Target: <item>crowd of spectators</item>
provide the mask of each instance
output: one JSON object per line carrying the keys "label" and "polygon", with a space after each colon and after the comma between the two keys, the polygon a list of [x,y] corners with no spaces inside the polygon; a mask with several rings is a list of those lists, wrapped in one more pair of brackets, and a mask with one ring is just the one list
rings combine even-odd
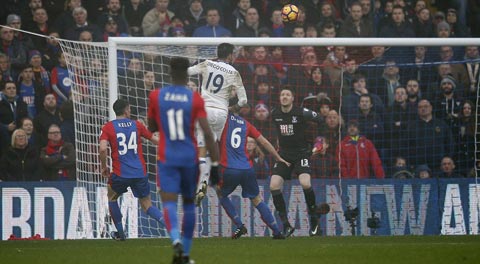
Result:
{"label": "crowd of spectators", "polygon": [[[278,104],[278,89],[285,84],[295,90],[295,103],[317,111],[324,121],[310,126],[307,140],[312,146],[313,178],[355,178],[466,177],[475,172],[475,120],[480,60],[478,47],[384,47],[380,46],[368,47],[267,47],[259,46],[241,48],[235,67],[241,72],[248,94],[250,108],[241,112],[273,143],[275,138],[269,114]],[[110,36],[199,37],[274,37],[315,38],[350,37],[480,37],[480,5],[477,1],[381,0],[313,0],[293,1],[243,0],[234,1],[218,0],[115,0],[99,1],[63,0],[6,0],[0,13],[0,24],[46,36],[77,41],[107,41]],[[0,27],[0,78],[0,180],[58,180],[73,179],[75,165],[73,107],[71,99],[71,80],[57,40]],[[166,70],[156,64],[147,62],[156,58],[145,55],[141,59],[134,57],[126,59],[126,67],[119,71],[120,94],[134,94],[136,108],[132,109],[133,116],[139,118],[145,114],[147,93],[163,77],[158,74]],[[260,177],[269,176],[270,158],[253,142],[247,146]],[[296,4],[300,10],[297,22],[284,24],[281,19],[281,6],[287,2]],[[364,150],[367,145],[368,151],[352,155],[348,148]],[[363,166],[353,171],[349,166]]]}

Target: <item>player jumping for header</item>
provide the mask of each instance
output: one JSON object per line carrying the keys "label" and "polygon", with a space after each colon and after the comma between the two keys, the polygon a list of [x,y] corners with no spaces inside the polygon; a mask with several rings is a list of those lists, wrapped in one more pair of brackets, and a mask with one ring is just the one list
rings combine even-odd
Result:
{"label": "player jumping for header", "polygon": [[[235,57],[234,52],[234,45],[227,43],[218,44],[217,51],[218,60],[206,60],[196,65],[192,66],[188,69],[188,74],[191,75],[201,74],[200,92],[204,100],[207,114],[208,122],[217,142],[220,138],[228,115],[228,110],[229,100],[233,92],[238,96],[238,108],[247,104],[247,97],[240,73],[230,64],[234,62]],[[198,206],[206,194],[207,186],[209,177],[208,172],[209,171],[206,156],[206,151],[202,131],[197,128],[197,138],[199,149],[200,175],[200,179],[195,199]]]}

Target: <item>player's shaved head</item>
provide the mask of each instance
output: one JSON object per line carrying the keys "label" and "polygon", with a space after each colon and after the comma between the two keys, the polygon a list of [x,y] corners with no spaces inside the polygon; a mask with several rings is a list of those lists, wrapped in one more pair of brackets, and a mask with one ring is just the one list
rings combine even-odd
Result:
{"label": "player's shaved head", "polygon": [[179,84],[186,84],[188,79],[188,72],[187,72],[190,65],[188,59],[181,57],[175,57],[171,59],[170,64],[170,72],[172,80],[172,83]]}

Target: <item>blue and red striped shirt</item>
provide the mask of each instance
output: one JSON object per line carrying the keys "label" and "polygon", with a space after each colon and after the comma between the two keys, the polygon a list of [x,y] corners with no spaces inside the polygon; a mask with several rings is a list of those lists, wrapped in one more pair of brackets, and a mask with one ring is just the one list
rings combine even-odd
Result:
{"label": "blue and red striped shirt", "polygon": [[249,155],[246,146],[248,137],[257,138],[261,136],[261,133],[252,125],[246,120],[239,116],[229,114],[220,141],[220,163],[223,167],[237,169],[249,169],[253,167],[253,162],[249,159]]}
{"label": "blue and red striped shirt", "polygon": [[141,137],[152,139],[152,134],[144,125],[137,121],[125,118],[109,121],[104,125],[100,136],[100,140],[106,140],[110,143],[113,173],[120,177],[127,178],[137,178],[146,177],[146,170],[142,147]]}
{"label": "blue and red striped shirt", "polygon": [[148,119],[155,120],[159,133],[159,141],[157,159],[169,166],[180,166],[191,165],[198,162],[197,143],[194,135],[195,123],[198,118],[206,118],[206,113],[203,100],[200,95],[184,86],[170,86],[161,89],[157,89],[151,92],[149,98]]}

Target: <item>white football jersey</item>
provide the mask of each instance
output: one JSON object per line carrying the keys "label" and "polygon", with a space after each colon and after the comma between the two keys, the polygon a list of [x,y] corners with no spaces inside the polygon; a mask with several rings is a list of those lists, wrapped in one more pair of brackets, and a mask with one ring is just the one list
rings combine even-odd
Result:
{"label": "white football jersey", "polygon": [[202,81],[200,85],[202,98],[204,99],[206,107],[213,107],[228,110],[229,100],[233,90],[235,91],[239,100],[239,105],[242,106],[247,103],[247,97],[240,73],[232,66],[224,62],[220,61],[205,60],[199,64],[189,67],[188,72],[189,75],[201,74],[202,78]]}

